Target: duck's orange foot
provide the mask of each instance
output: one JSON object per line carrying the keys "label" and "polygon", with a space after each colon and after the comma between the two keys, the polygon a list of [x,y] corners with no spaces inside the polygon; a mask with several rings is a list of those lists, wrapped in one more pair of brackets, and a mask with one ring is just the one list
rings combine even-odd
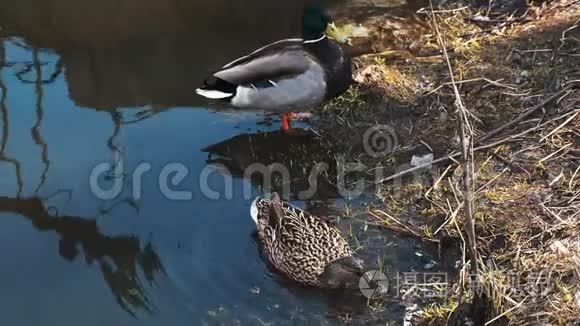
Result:
{"label": "duck's orange foot", "polygon": [[281,129],[284,131],[288,131],[291,127],[291,117],[292,113],[284,113],[283,115],[282,113],[281,125]]}
{"label": "duck's orange foot", "polygon": [[313,115],[312,113],[308,112],[301,112],[297,113],[290,112],[282,114],[281,124],[281,128],[283,131],[287,131],[291,129],[291,121],[294,120],[306,120],[310,119]]}

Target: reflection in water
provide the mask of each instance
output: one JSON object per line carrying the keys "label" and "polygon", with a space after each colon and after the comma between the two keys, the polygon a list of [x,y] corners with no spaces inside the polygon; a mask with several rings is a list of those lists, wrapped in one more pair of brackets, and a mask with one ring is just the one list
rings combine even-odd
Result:
{"label": "reflection in water", "polygon": [[[117,144],[118,138],[121,128],[122,121],[122,117],[121,113],[117,110],[112,110],[108,112],[110,114],[113,125],[113,130],[111,136],[107,140],[107,146],[111,152],[111,158],[113,162],[110,173],[114,173],[115,172],[122,159],[122,154],[121,150]],[[117,175],[112,177],[118,177]]]}
{"label": "reflection in water", "polygon": [[0,213],[15,213],[29,220],[38,231],[48,231],[56,233],[60,236],[58,252],[66,261],[73,261],[79,257],[79,247],[82,248],[82,252],[87,264],[97,263],[104,278],[120,306],[135,317],[136,308],[152,312],[151,304],[139,279],[139,271],[142,271],[146,279],[150,284],[154,283],[156,275],[164,272],[160,259],[151,244],[147,244],[144,248],[140,247],[139,238],[132,236],[108,236],[101,233],[95,220],[76,216],[52,216],[44,206],[43,200],[37,197],[17,199],[5,197],[0,197]]}
{"label": "reflection in water", "polygon": [[[46,80],[43,80],[42,74],[41,67],[46,65],[46,63],[40,61],[39,58],[40,49],[36,47],[31,47],[25,44],[12,40],[12,43],[17,46],[28,51],[32,52],[33,57],[33,61],[30,63],[26,63],[23,68],[15,74],[15,75],[19,81],[25,84],[33,84],[38,85],[51,84],[59,77],[62,72],[63,68],[62,60],[58,60],[53,71]],[[37,78],[33,80],[28,80],[25,76],[34,70]],[[8,65],[12,65],[15,63],[11,63]]]}
{"label": "reflection in water", "polygon": [[[9,163],[13,165],[15,169],[16,179],[17,185],[16,196],[18,199],[21,195],[23,187],[22,175],[21,170],[21,163],[17,160],[6,155],[6,147],[8,142],[9,130],[9,124],[8,111],[6,103],[8,94],[8,90],[0,74],[0,88],[1,92],[0,99],[0,112],[2,115],[1,119],[2,125],[2,137],[0,141],[0,162],[5,162]],[[4,57],[5,52],[3,39],[0,43],[0,52],[3,56],[0,58],[0,62],[5,62]],[[0,73],[2,72],[3,67],[4,66],[0,65]]]}
{"label": "reflection in water", "polygon": [[[39,58],[39,48],[30,48],[34,60],[18,71],[14,75],[21,84],[34,84],[35,102],[35,121],[29,132],[34,142],[40,149],[40,157],[43,167],[39,182],[34,190],[35,197],[22,198],[23,182],[21,161],[6,155],[9,134],[8,88],[0,74],[0,127],[2,131],[0,142],[0,161],[12,164],[16,170],[17,189],[15,198],[0,197],[0,213],[15,213],[29,220],[38,231],[52,231],[60,236],[58,251],[61,257],[71,262],[80,257],[79,247],[87,264],[97,263],[105,281],[120,306],[134,317],[137,310],[153,312],[151,303],[140,280],[141,273],[151,285],[157,275],[164,272],[161,261],[150,242],[141,249],[139,238],[132,236],[108,236],[101,232],[95,220],[77,216],[54,216],[49,213],[54,207],[45,208],[43,199],[36,196],[46,181],[51,162],[48,155],[48,145],[41,133],[44,116],[43,102],[45,91],[45,85],[54,83],[62,71],[62,65],[59,59],[54,72],[47,79],[43,79],[43,64]],[[119,152],[115,143],[120,127],[120,113],[111,111],[115,128],[107,143],[112,152]],[[5,62],[5,41],[0,42],[1,62]],[[118,205],[112,204],[110,208],[101,211],[100,214],[107,214]],[[32,72],[36,77],[28,79]],[[0,65],[0,72],[5,67]]]}
{"label": "reflection in water", "polygon": [[[254,134],[242,134],[206,147],[201,150],[210,154],[206,163],[226,168],[219,171],[238,177],[248,177],[251,182],[262,188],[271,186],[273,189],[264,189],[265,192],[276,191],[293,198],[307,199],[322,198],[333,198],[337,196],[336,188],[329,181],[329,175],[336,175],[336,162],[334,158],[333,145],[323,143],[320,137],[308,130],[295,129],[290,132],[284,132],[279,130]],[[246,174],[257,165],[272,165],[271,182],[265,179],[261,173]],[[307,194],[309,188],[316,192]],[[289,179],[290,183],[286,183]]]}

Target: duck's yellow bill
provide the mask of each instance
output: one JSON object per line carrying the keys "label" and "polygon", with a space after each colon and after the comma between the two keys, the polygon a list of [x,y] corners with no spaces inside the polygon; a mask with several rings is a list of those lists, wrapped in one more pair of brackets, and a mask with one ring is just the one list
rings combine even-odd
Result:
{"label": "duck's yellow bill", "polygon": [[334,39],[340,43],[350,44],[351,38],[363,38],[369,36],[369,30],[363,26],[359,24],[358,26],[353,24],[347,24],[340,27],[335,25],[335,23],[329,23],[325,33],[330,37]]}
{"label": "duck's yellow bill", "polygon": [[327,35],[335,40],[340,43],[348,44],[350,40],[348,36],[340,27],[336,26],[334,22],[329,24],[328,25],[326,31],[325,30],[326,35]]}

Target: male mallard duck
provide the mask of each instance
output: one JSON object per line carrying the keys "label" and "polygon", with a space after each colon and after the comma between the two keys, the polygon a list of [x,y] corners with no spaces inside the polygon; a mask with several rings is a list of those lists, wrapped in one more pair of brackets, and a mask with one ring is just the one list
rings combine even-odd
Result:
{"label": "male mallard duck", "polygon": [[273,193],[272,199],[258,198],[251,205],[251,216],[257,226],[257,234],[264,254],[277,271],[296,281],[305,285],[326,288],[357,288],[360,277],[364,274],[364,262],[357,258],[353,257],[353,253],[339,231],[327,221],[311,215],[300,209],[281,201],[277,193]]}
{"label": "male mallard duck", "polygon": [[350,58],[346,57],[341,46],[326,36],[325,32],[331,21],[330,15],[321,7],[314,5],[305,6],[302,22],[302,38],[280,40],[265,46],[247,55],[230,62],[204,81],[204,85],[196,90],[196,93],[207,98],[223,100],[240,109],[260,110],[283,113],[282,126],[284,130],[288,129],[292,111],[308,111],[326,100],[337,96],[345,92],[351,83],[352,77]]}

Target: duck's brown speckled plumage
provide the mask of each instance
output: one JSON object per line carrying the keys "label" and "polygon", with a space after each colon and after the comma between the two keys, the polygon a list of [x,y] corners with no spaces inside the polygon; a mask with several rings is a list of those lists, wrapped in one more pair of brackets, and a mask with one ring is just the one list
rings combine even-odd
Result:
{"label": "duck's brown speckled plumage", "polygon": [[329,265],[339,259],[346,257],[351,257],[353,253],[339,231],[326,220],[313,216],[302,210],[280,200],[277,194],[274,194],[272,199],[257,199],[254,203],[254,208],[257,212],[257,220],[258,238],[263,248],[263,252],[275,269],[292,279],[300,283],[311,286],[329,287],[321,282],[321,277]]}

